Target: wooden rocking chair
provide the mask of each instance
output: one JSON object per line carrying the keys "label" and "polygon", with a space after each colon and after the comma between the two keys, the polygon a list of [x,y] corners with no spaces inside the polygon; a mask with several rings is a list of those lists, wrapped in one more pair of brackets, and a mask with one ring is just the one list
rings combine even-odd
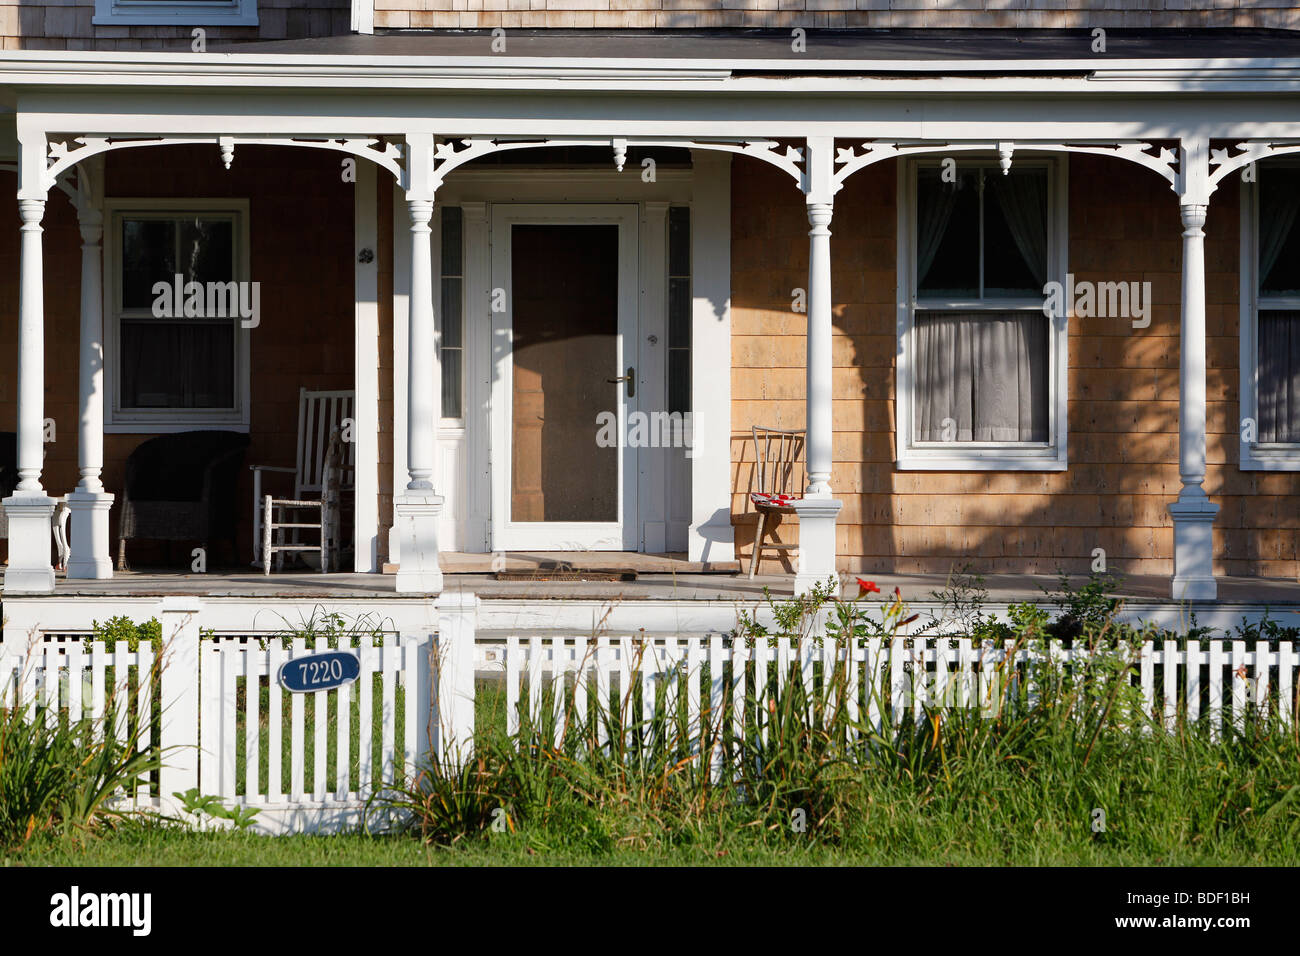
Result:
{"label": "wooden rocking chair", "polygon": [[[296,457],[295,467],[263,465],[251,466],[254,473],[254,567],[264,566],[267,543],[267,499],[273,497],[263,493],[263,473],[294,474],[292,497],[274,498],[272,510],[278,515],[276,529],[284,529],[290,533],[271,536],[276,552],[310,552],[322,549],[327,542],[322,540],[310,545],[299,545],[300,533],[303,529],[321,527],[326,523],[323,511],[318,521],[300,522],[292,520],[291,510],[296,510],[297,503],[307,503],[303,507],[319,508],[326,495],[326,472],[330,449],[338,433],[338,460],[335,464],[337,483],[337,498],[340,505],[343,495],[353,490],[355,471],[355,445],[343,431],[354,413],[354,390],[310,390],[303,387],[300,391]],[[337,555],[321,550],[321,571],[337,560]],[[335,547],[341,537],[341,526],[336,528],[330,544]]]}
{"label": "wooden rocking chair", "polygon": [[773,535],[773,540],[764,545],[763,538],[769,515],[795,514],[793,503],[802,497],[802,477],[800,465],[804,454],[805,430],[785,430],[754,426],[752,430],[755,455],[756,490],[750,492],[750,499],[758,515],[758,521],[748,575],[751,579],[755,576],[763,549],[795,553],[799,547],[795,544],[782,542]]}

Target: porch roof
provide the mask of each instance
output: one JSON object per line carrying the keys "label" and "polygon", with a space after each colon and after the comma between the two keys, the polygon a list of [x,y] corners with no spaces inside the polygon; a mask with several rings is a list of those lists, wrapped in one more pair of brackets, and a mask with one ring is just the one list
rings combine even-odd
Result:
{"label": "porch roof", "polygon": [[[807,30],[808,50],[792,58],[790,30],[757,29],[672,30],[510,29],[508,57],[573,60],[593,57],[615,59],[734,62],[738,74],[767,62],[790,74],[849,69],[856,73],[868,61],[905,71],[937,68],[985,71],[994,63],[1003,71],[1011,61],[1016,72],[1060,74],[1060,62],[1088,58],[1094,63],[1138,59],[1227,60],[1300,57],[1300,31],[1236,28],[1107,30],[1105,53],[1091,53],[1092,33],[1086,29],[994,29],[932,28],[928,29],[887,29]],[[279,41],[256,41],[213,44],[214,52],[357,57],[424,57],[446,59],[482,56],[493,38],[488,29],[403,30]]]}

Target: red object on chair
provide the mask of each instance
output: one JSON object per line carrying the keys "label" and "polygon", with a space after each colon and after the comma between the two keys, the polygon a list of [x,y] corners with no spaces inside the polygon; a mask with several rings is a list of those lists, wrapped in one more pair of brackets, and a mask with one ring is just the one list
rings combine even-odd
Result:
{"label": "red object on chair", "polygon": [[804,430],[783,430],[754,426],[752,430],[755,453],[755,470],[757,490],[751,491],[749,497],[758,515],[758,523],[750,562],[749,577],[754,578],[763,549],[792,552],[797,550],[797,545],[776,540],[764,544],[763,537],[769,514],[795,514],[794,503],[803,497],[797,491],[802,488],[799,472],[805,441]]}

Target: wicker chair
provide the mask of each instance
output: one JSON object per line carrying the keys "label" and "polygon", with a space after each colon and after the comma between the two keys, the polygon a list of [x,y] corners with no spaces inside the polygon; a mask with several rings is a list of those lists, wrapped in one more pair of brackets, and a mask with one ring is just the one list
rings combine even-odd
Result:
{"label": "wicker chair", "polygon": [[207,551],[215,539],[228,541],[234,558],[236,526],[236,488],[250,436],[228,431],[192,431],[158,436],[141,443],[127,460],[119,534],[118,566],[121,571],[127,568],[125,548],[128,538],[173,541],[197,541]]}

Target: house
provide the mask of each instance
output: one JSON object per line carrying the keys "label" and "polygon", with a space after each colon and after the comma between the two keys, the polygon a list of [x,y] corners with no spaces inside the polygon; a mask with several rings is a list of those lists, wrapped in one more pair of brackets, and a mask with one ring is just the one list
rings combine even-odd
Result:
{"label": "house", "polygon": [[[212,428],[248,433],[247,463],[291,464],[301,387],[355,391],[354,573],[396,568],[396,592],[431,595],[444,587],[438,554],[594,550],[681,554],[698,568],[748,557],[755,529],[752,425],[807,429],[806,492],[797,503],[797,590],[839,572],[943,572],[960,562],[1017,575],[1106,566],[1164,578],[1170,600],[1214,601],[1220,577],[1296,580],[1300,564],[1300,12],[1278,0],[1176,10],[1159,0],[1120,3],[856,0],[331,0],[88,1],[0,7],[0,152],[16,197],[17,228],[1,230],[0,427],[17,431],[19,488],[4,502],[10,526],[5,602],[109,578],[126,456],[152,434]],[[172,278],[257,291],[258,312],[186,310]],[[66,496],[72,517],[69,580],[56,580],[48,547],[52,497]],[[254,557],[251,473],[240,477],[239,561]]]}

